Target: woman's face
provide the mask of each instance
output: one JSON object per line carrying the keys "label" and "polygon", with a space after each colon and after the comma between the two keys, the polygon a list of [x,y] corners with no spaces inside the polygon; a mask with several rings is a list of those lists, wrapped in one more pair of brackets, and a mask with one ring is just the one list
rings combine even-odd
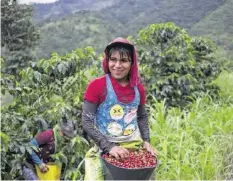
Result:
{"label": "woman's face", "polygon": [[131,59],[126,53],[121,56],[123,57],[121,57],[119,52],[116,49],[115,52],[114,50],[109,58],[108,63],[109,70],[111,74],[111,76],[115,79],[120,83],[126,83],[124,82],[128,81],[128,75],[130,71],[132,63],[132,61]]}

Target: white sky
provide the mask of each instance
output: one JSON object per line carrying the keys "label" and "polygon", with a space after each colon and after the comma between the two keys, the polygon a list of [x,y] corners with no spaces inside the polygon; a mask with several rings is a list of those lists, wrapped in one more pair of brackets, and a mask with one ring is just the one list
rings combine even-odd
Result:
{"label": "white sky", "polygon": [[19,0],[19,3],[27,3],[25,4],[32,3],[49,3],[57,1],[58,0]]}

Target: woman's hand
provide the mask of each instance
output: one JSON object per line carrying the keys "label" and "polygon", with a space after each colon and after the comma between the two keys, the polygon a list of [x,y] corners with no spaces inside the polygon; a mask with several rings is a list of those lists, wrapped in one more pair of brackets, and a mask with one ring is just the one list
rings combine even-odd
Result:
{"label": "woman's hand", "polygon": [[44,173],[45,173],[49,170],[48,165],[44,164],[46,163],[40,163],[42,164],[38,165],[41,172]]}
{"label": "woman's hand", "polygon": [[144,148],[154,156],[157,157],[158,154],[156,150],[152,147],[150,143],[145,141],[143,145]]}
{"label": "woman's hand", "polygon": [[117,160],[127,158],[129,155],[129,151],[126,149],[119,146],[114,146],[109,152],[110,155],[114,156]]}

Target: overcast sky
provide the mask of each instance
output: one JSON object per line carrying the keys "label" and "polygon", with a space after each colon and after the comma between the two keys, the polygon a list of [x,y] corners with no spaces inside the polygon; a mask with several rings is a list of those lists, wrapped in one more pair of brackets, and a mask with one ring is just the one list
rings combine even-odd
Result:
{"label": "overcast sky", "polygon": [[57,1],[58,0],[19,0],[20,3],[49,3]]}

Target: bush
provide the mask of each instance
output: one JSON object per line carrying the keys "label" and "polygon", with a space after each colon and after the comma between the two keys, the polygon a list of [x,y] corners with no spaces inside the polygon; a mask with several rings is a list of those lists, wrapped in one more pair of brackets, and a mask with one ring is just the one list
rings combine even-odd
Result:
{"label": "bush", "polygon": [[149,93],[151,93],[148,100],[151,101],[151,96],[155,96],[157,100],[161,101],[166,98],[166,104],[169,106],[178,106],[185,107],[186,104],[191,101],[191,97],[196,97],[201,93],[209,91],[214,93],[211,95],[216,95],[218,90],[216,86],[210,85],[211,81],[216,78],[220,71],[220,67],[216,59],[214,54],[216,47],[212,41],[199,37],[190,37],[186,31],[177,26],[172,23],[168,23],[166,24],[153,24],[139,32],[138,38],[134,40],[138,50],[142,78]]}
{"label": "bush", "polygon": [[27,154],[31,152],[31,148],[28,143],[38,132],[48,127],[47,124],[52,127],[63,119],[70,119],[75,121],[78,131],[78,135],[68,144],[64,145],[54,157],[66,164],[66,175],[64,175],[65,179],[76,179],[81,177],[81,167],[78,167],[84,157],[85,152],[89,146],[87,141],[83,137],[83,133],[81,127],[81,108],[83,100],[83,96],[86,85],[89,80],[85,74],[85,70],[96,57],[93,50],[89,47],[84,50],[78,49],[62,57],[55,53],[47,60],[43,59],[36,63],[32,63],[27,69],[23,69],[20,73],[20,79],[19,81],[12,75],[3,74],[1,78],[3,96],[5,93],[9,93],[13,96],[13,100],[9,105],[1,107],[1,138],[4,138],[4,144],[1,145],[1,156],[2,160],[1,165],[2,170],[1,175],[3,180],[11,180],[16,178],[22,174],[22,166]]}

